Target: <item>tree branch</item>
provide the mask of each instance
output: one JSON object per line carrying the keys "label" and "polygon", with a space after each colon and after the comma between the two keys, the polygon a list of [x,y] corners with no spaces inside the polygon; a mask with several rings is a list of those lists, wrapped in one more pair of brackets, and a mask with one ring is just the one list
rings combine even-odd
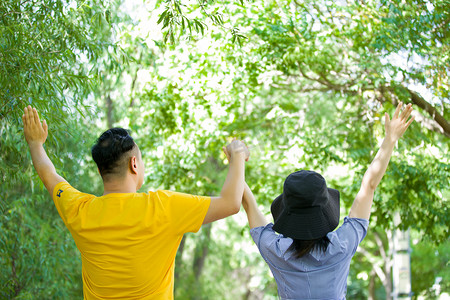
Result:
{"label": "tree branch", "polygon": [[370,253],[364,248],[360,246],[358,248],[358,252],[362,253],[371,263],[373,267],[373,269],[382,282],[384,282],[386,278],[386,276],[382,268],[376,264],[376,263],[375,259],[371,258],[374,256]]}
{"label": "tree branch", "polygon": [[[439,113],[437,109],[423,98],[422,96],[406,87],[400,85],[396,86],[380,86],[379,88],[369,87],[361,88],[361,92],[379,90],[383,96],[396,106],[398,103],[397,99],[390,97],[386,97],[386,93],[388,92],[396,95],[396,88],[403,90],[409,94],[411,102],[426,111],[434,122],[432,123],[428,122],[426,118],[418,119],[427,129],[440,133],[447,137],[450,137],[450,123],[445,119],[443,115]],[[331,90],[345,93],[349,95],[357,95],[358,91],[349,90],[349,84],[344,85],[336,84],[320,74],[318,78],[314,78],[305,74],[305,73],[299,65],[299,71],[304,78],[317,82]],[[315,89],[310,89],[305,91],[315,90],[323,91],[322,87]],[[376,99],[383,103],[382,99],[378,98]],[[437,122],[437,125],[433,124]]]}
{"label": "tree branch", "polygon": [[[428,113],[431,118],[438,126],[426,121],[425,117],[422,121],[426,128],[442,134],[447,137],[450,137],[450,124],[437,110],[437,109],[428,102],[421,96],[417,93],[411,90],[406,87],[400,85],[395,87],[402,89],[407,92],[410,96],[411,102],[421,108]],[[395,88],[391,86],[381,86],[380,90],[384,97],[387,91],[395,95]],[[385,97],[387,99],[395,106],[399,103],[396,99]]]}
{"label": "tree branch", "polygon": [[443,131],[444,134],[448,137],[450,137],[450,124],[436,109],[436,108],[429,103],[421,96],[417,93],[409,89],[407,89],[411,97],[411,101],[418,106],[425,110],[432,118],[434,120],[442,127]]}

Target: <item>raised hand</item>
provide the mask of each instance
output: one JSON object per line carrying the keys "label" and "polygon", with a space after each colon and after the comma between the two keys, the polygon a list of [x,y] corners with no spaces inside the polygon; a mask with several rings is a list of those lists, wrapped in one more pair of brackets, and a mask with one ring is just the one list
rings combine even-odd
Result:
{"label": "raised hand", "polygon": [[404,110],[400,113],[403,103],[400,102],[397,107],[391,120],[386,112],[385,116],[385,127],[386,135],[375,157],[365,173],[362,181],[360,190],[357,195],[350,210],[349,217],[354,218],[358,218],[369,219],[375,191],[385,173],[396,143],[413,121],[415,117],[408,119],[411,114],[412,110],[411,104],[408,104]]}
{"label": "raised hand", "polygon": [[402,112],[400,113],[403,104],[404,103],[400,102],[397,107],[391,120],[386,112],[385,115],[385,128],[386,138],[393,142],[395,142],[402,136],[409,126],[414,120],[414,116],[408,120],[413,110],[411,104],[408,104]]}
{"label": "raised hand", "polygon": [[243,153],[244,155],[245,160],[248,161],[250,153],[249,152],[248,148],[245,144],[245,143],[241,141],[234,138],[232,142],[222,149],[227,157],[228,161],[232,162],[231,161],[235,155]]}
{"label": "raised hand", "polygon": [[58,174],[53,164],[49,158],[43,146],[44,143],[48,135],[48,127],[46,121],[41,122],[36,109],[29,106],[24,108],[24,112],[22,118],[24,126],[24,132],[25,138],[29,146],[31,156],[33,164],[40,178],[51,196],[53,195],[53,191],[56,185],[61,182],[66,180]]}
{"label": "raised hand", "polygon": [[27,143],[31,146],[34,144],[38,144],[43,145],[48,135],[48,127],[46,121],[44,120],[42,125],[36,109],[29,106],[24,108],[24,113],[22,117],[23,122],[24,126],[24,133]]}

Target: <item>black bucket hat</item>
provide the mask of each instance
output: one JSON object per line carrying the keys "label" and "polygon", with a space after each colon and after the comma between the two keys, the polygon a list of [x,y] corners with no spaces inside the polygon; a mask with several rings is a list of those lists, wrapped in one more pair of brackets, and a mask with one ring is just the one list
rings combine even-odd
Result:
{"label": "black bucket hat", "polygon": [[274,220],[274,224],[273,229],[277,232],[294,239],[305,240],[311,240],[321,238],[336,228],[339,224],[340,210],[339,191],[327,187],[325,179],[319,174],[313,171],[302,170],[290,174],[285,180],[283,188],[283,193],[274,200],[271,206],[271,210]]}

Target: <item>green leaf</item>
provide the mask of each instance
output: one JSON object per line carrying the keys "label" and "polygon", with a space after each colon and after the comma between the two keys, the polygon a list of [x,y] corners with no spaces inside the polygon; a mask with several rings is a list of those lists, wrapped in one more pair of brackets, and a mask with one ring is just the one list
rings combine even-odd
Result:
{"label": "green leaf", "polygon": [[165,19],[166,14],[168,13],[169,9],[167,8],[168,9],[164,10],[163,14],[162,12],[157,22],[157,24],[160,24],[161,23],[163,19]]}

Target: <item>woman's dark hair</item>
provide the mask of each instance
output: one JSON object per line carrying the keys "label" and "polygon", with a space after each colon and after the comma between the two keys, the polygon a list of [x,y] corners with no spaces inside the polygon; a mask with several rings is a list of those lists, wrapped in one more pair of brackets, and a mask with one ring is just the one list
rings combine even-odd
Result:
{"label": "woman's dark hair", "polygon": [[318,239],[310,240],[303,240],[293,239],[293,242],[289,248],[296,252],[295,255],[296,258],[300,258],[309,253],[313,250],[316,249],[323,252],[327,252],[326,251],[330,242],[329,238],[326,236],[323,237]]}
{"label": "woman's dark hair", "polygon": [[93,159],[97,165],[100,173],[103,178],[108,175],[121,175],[125,170],[122,159],[126,153],[133,149],[136,145],[133,139],[129,134],[129,131],[122,128],[111,128],[103,133],[97,140],[95,145],[91,148],[91,152]]}

